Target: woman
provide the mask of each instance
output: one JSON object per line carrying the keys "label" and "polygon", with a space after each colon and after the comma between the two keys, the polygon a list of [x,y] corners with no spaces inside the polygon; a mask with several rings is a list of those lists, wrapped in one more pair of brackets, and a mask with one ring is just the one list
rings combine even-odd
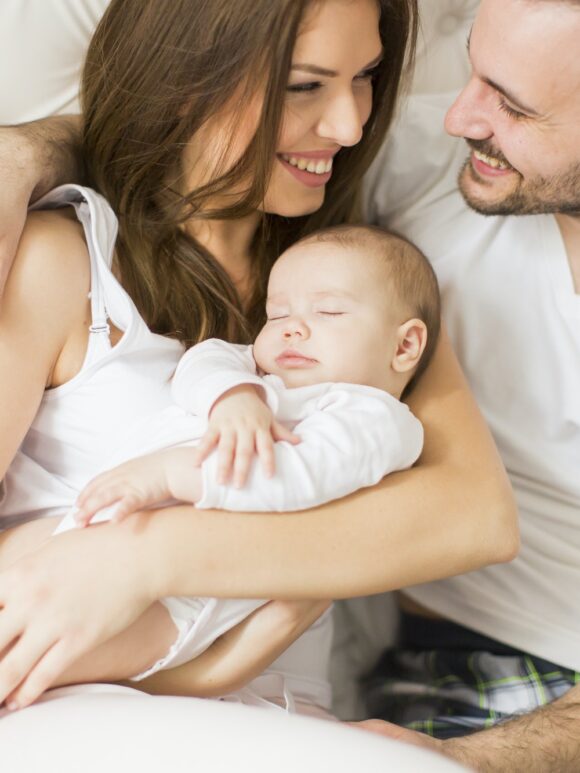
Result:
{"label": "woman", "polygon": [[[84,79],[85,143],[92,183],[105,194],[120,217],[117,273],[150,328],[188,344],[211,335],[246,341],[259,321],[264,280],[275,254],[303,233],[350,217],[358,183],[391,120],[416,3],[330,0],[319,2],[174,2],[167,8],[151,0],[142,3],[112,2],[91,47]],[[196,512],[187,507],[139,516],[125,525],[62,535],[18,560],[0,575],[0,650],[16,641],[0,665],[0,700],[9,694],[16,705],[24,706],[55,681],[71,663],[120,632],[124,658],[120,665],[115,643],[105,648],[105,659],[116,659],[117,669],[132,674],[139,651],[126,640],[133,622],[140,642],[158,598],[174,594],[315,599],[359,595],[421,582],[512,557],[517,543],[513,503],[497,456],[446,342],[441,344],[427,373],[408,401],[427,430],[421,465],[374,488],[312,512],[268,517]],[[2,307],[2,372],[11,374],[2,399],[2,475],[31,423],[46,386],[55,388],[70,381],[81,367],[87,344],[86,259],[79,262],[79,233],[60,216],[58,229],[43,216],[28,228]],[[38,521],[4,533],[1,547],[4,566],[51,531]],[[301,610],[274,643],[255,649],[248,673],[271,658],[305,626],[317,607]],[[40,265],[39,246],[55,258]],[[166,682],[159,690],[188,690]],[[112,329],[113,344],[123,334]]]}

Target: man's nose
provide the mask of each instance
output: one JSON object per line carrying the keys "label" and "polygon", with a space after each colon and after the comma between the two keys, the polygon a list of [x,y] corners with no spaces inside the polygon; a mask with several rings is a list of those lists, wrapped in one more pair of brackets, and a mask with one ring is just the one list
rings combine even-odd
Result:
{"label": "man's nose", "polygon": [[496,96],[492,88],[473,75],[469,82],[460,93],[448,111],[445,118],[445,129],[450,135],[470,139],[488,139],[494,134],[491,118],[493,114],[492,110],[497,106],[491,102]]}

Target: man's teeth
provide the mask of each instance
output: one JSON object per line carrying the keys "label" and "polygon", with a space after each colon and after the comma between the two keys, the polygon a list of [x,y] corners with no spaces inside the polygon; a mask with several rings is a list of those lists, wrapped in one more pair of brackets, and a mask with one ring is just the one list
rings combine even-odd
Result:
{"label": "man's teeth", "polygon": [[505,170],[509,168],[508,164],[499,160],[499,159],[493,157],[476,150],[473,151],[476,160],[477,159],[491,167],[496,168],[501,170]]}
{"label": "man's teeth", "polygon": [[300,170],[320,175],[328,173],[332,170],[333,160],[332,158],[325,160],[322,159],[318,160],[310,159],[282,154],[282,158],[291,165],[298,168]]}

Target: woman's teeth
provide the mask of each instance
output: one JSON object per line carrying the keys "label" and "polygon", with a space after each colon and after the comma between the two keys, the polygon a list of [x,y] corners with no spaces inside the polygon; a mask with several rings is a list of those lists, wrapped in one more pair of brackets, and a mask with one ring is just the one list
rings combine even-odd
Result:
{"label": "woman's teeth", "polygon": [[493,157],[476,150],[473,151],[476,160],[477,159],[491,167],[496,168],[502,170],[506,170],[510,168],[508,164],[499,160],[499,159]]}
{"label": "woman's teeth", "polygon": [[302,171],[307,171],[311,173],[320,175],[328,173],[332,170],[333,159],[323,160],[324,159],[317,160],[300,157],[281,154],[281,156],[286,162]]}

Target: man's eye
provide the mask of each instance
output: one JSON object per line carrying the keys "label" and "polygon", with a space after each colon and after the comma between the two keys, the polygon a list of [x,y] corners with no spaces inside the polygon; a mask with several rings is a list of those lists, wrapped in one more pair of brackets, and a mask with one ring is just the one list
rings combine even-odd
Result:
{"label": "man's eye", "polygon": [[518,111],[510,107],[504,100],[500,99],[499,104],[499,109],[507,115],[512,118],[516,120],[523,119],[527,117],[524,113]]}
{"label": "man's eye", "polygon": [[304,83],[289,85],[287,87],[287,91],[291,93],[306,93],[316,91],[323,85],[319,82],[310,82],[308,83]]}

